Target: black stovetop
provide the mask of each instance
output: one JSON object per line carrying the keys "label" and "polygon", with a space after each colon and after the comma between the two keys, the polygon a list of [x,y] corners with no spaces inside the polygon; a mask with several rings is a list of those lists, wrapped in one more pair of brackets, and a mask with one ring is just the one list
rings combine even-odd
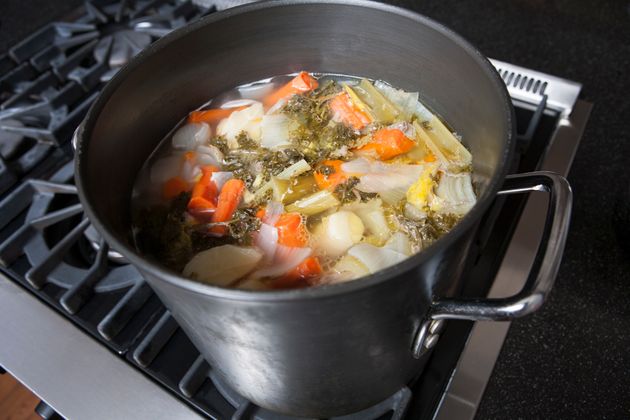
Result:
{"label": "black stovetop", "polygon": [[[71,134],[102,86],[129,57],[168,31],[212,11],[199,9],[188,2],[163,1],[141,3],[122,9],[113,4],[103,6],[101,2],[87,3],[85,13],[77,13],[71,22],[56,22],[46,26],[10,49],[7,55],[0,57],[0,151],[0,259],[2,271],[129,362],[130,366],[141,370],[209,417],[221,419],[286,419],[250,404],[221,383],[155,295],[132,266],[108,258],[111,252],[95,233],[83,215],[73,184]],[[344,419],[374,419],[431,418],[466,340],[471,323],[451,322],[445,329],[423,374],[414,382],[378,406]],[[465,295],[482,296],[488,291],[524,202],[523,198],[498,199],[485,218],[468,261]],[[516,104],[519,143],[512,172],[524,172],[535,169],[556,124],[557,116],[541,104],[538,110]],[[122,27],[125,37],[115,35]],[[129,37],[137,42],[127,46]]]}

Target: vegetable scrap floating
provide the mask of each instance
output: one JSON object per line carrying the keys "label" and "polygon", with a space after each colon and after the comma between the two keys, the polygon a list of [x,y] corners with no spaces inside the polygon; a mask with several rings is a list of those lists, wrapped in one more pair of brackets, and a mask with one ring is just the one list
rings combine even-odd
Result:
{"label": "vegetable scrap floating", "polygon": [[381,271],[416,254],[448,232],[477,202],[471,174],[472,155],[447,125],[420,102],[418,93],[405,92],[384,82],[346,76],[314,75],[303,71],[294,76],[280,76],[236,88],[217,97],[199,109],[191,112],[162,142],[139,173],[132,198],[135,242],[139,250],[191,279],[216,286],[256,290],[301,288],[348,282]]}

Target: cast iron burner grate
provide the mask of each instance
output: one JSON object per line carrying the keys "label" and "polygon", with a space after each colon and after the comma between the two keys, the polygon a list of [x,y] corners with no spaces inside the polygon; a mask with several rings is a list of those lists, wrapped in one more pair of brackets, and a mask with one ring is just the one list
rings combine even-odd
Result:
{"label": "cast iron burner grate", "polygon": [[110,2],[93,0],[85,2],[84,13],[73,22],[53,22],[42,28],[9,50],[7,54],[0,57],[0,154],[0,195],[26,176],[39,177],[52,168],[44,163],[47,157],[57,154],[49,163],[71,158],[72,154],[68,147],[61,149],[54,147],[65,144],[89,107],[98,95],[98,90],[130,59],[156,39],[177,28],[212,11],[195,6],[190,1],[160,0]]}

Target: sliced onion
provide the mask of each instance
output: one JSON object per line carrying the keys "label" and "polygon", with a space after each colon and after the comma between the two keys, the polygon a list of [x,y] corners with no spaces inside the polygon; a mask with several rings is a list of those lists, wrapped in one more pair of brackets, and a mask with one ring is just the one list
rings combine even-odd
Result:
{"label": "sliced onion", "polygon": [[200,123],[188,123],[176,130],[172,137],[172,145],[175,149],[188,150],[194,149],[198,145],[206,143],[211,138],[211,130],[208,124],[202,122]]}
{"label": "sliced onion", "polygon": [[282,213],[284,213],[284,208],[282,204],[276,201],[269,201],[265,209],[265,214],[263,218],[263,222],[271,225],[275,225],[279,218]]}
{"label": "sliced onion", "polygon": [[310,248],[287,247],[279,244],[276,251],[276,256],[275,260],[271,265],[256,271],[252,274],[252,278],[256,278],[277,277],[285,274],[299,265],[305,259],[311,255],[312,251]]}
{"label": "sliced onion", "polygon": [[441,177],[436,190],[436,195],[441,201],[438,206],[432,202],[432,209],[442,213],[453,213],[458,215],[462,215],[472,208],[476,202],[476,197],[473,190],[471,177],[468,172],[463,174],[445,174]]}
{"label": "sliced onion", "polygon": [[268,109],[267,114],[267,115],[271,115],[274,114],[282,108],[286,104],[287,100],[285,99],[280,99],[270,108]]}
{"label": "sliced onion", "polygon": [[334,257],[340,256],[344,253],[352,246],[357,243],[362,239],[365,228],[361,218],[352,212],[347,210],[342,210],[323,218],[321,225],[314,232],[314,239],[318,251],[329,256]]}
{"label": "sliced onion", "polygon": [[354,246],[348,251],[348,255],[354,257],[367,267],[371,274],[396,264],[406,259],[407,256],[391,249],[387,248],[381,248],[365,243],[361,243]]}
{"label": "sliced onion", "polygon": [[266,148],[273,149],[277,149],[285,146],[290,145],[289,132],[289,120],[284,114],[275,114],[273,115],[266,115],[262,117],[261,130],[261,145]]}
{"label": "sliced onion", "polygon": [[219,124],[217,128],[217,133],[226,137],[230,149],[237,149],[239,146],[236,139],[240,133],[245,132],[251,138],[256,141],[260,141],[261,131],[261,120],[264,112],[262,104],[258,102],[242,110],[232,112],[228,118],[224,118]]}
{"label": "sliced onion", "polygon": [[411,139],[415,139],[416,137],[415,130],[412,124],[409,123],[405,121],[401,122],[399,122],[391,125],[386,128],[400,130],[407,138]]}
{"label": "sliced onion", "polygon": [[150,174],[150,179],[151,183],[160,185],[173,177],[180,175],[181,160],[181,156],[171,155],[172,156],[163,157],[158,159],[151,165]]}
{"label": "sliced onion", "polygon": [[201,169],[194,163],[188,160],[184,160],[180,173],[182,178],[189,182],[194,182],[201,173]]}
{"label": "sliced onion", "polygon": [[395,105],[408,117],[415,115],[419,117],[421,121],[430,121],[434,115],[419,101],[419,96],[418,92],[407,92],[397,89],[382,81],[376,81],[374,84],[377,89],[389,100]]}
{"label": "sliced onion", "polygon": [[395,232],[391,237],[384,246],[384,247],[395,251],[408,256],[412,254],[412,249],[411,242],[409,238],[405,233],[401,232]]}
{"label": "sliced onion", "polygon": [[233,173],[231,172],[213,172],[211,176],[211,181],[215,183],[216,186],[218,191],[222,189],[224,184],[229,180],[233,178]]}
{"label": "sliced onion", "polygon": [[214,145],[201,145],[196,148],[198,154],[197,159],[199,164],[208,165],[220,166],[223,162],[224,156],[222,152]]}
{"label": "sliced onion", "polygon": [[275,256],[278,243],[278,229],[271,225],[264,223],[262,223],[259,231],[255,234],[254,243],[263,252],[265,261],[268,262],[273,260]]}
{"label": "sliced onion", "polygon": [[354,203],[344,206],[344,208],[352,211],[360,217],[367,230],[381,243],[385,242],[390,237],[391,233],[382,208],[382,199],[376,198],[364,203],[360,202]]}

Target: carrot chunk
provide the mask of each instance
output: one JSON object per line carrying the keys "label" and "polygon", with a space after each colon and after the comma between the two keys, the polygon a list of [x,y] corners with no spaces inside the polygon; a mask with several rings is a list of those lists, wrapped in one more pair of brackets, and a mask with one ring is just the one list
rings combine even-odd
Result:
{"label": "carrot chunk", "polygon": [[307,258],[301,263],[289,272],[277,279],[273,280],[272,284],[272,288],[278,289],[302,287],[308,287],[313,280],[321,275],[323,271],[319,261],[317,257],[312,256]]}
{"label": "carrot chunk", "polygon": [[278,230],[278,242],[279,244],[291,247],[305,247],[308,243],[308,232],[299,213],[285,213],[281,215],[275,225]]}
{"label": "carrot chunk", "polygon": [[188,210],[194,216],[201,219],[207,220],[216,209],[217,193],[217,188],[215,183],[211,181],[212,173],[219,169],[211,165],[201,167],[202,176],[194,185],[191,198],[188,204]]}
{"label": "carrot chunk", "polygon": [[269,107],[272,106],[279,101],[295,94],[299,94],[309,92],[317,88],[318,84],[317,80],[308,73],[304,71],[302,71],[289,82],[271,94],[264,100],[264,104]]}
{"label": "carrot chunk", "polygon": [[241,110],[246,108],[246,106],[237,107],[224,109],[211,109],[207,110],[195,111],[191,112],[188,117],[188,123],[197,123],[204,122],[210,124],[218,123],[221,120],[230,116],[233,112]]}
{"label": "carrot chunk", "polygon": [[[236,179],[229,179],[224,185],[219,195],[216,209],[211,220],[214,223],[228,222],[232,217],[242,199],[245,188],[245,184],[242,180]],[[219,225],[211,227],[210,231],[215,234],[222,236],[227,232],[227,227],[224,225]]]}
{"label": "carrot chunk", "polygon": [[[320,168],[314,172],[314,176],[316,183],[320,189],[325,189],[332,188],[345,181],[349,178],[348,174],[344,173],[341,167],[343,161],[339,160],[323,160],[321,164]],[[323,170],[322,165],[332,170],[334,172],[328,174]]]}
{"label": "carrot chunk", "polygon": [[409,151],[415,146],[415,142],[407,137],[405,135],[400,129],[390,129],[384,128],[376,131],[372,136],[371,142],[357,149],[358,153],[367,154],[379,158],[383,160],[387,160],[400,155]]}
{"label": "carrot chunk", "polygon": [[340,121],[356,130],[360,130],[366,126],[371,122],[370,116],[355,106],[350,99],[347,93],[343,92],[331,99],[329,105],[333,113],[334,119]]}
{"label": "carrot chunk", "polygon": [[168,180],[163,184],[162,193],[164,200],[171,200],[176,197],[183,192],[187,191],[189,188],[189,184],[185,180],[180,177],[176,176]]}

